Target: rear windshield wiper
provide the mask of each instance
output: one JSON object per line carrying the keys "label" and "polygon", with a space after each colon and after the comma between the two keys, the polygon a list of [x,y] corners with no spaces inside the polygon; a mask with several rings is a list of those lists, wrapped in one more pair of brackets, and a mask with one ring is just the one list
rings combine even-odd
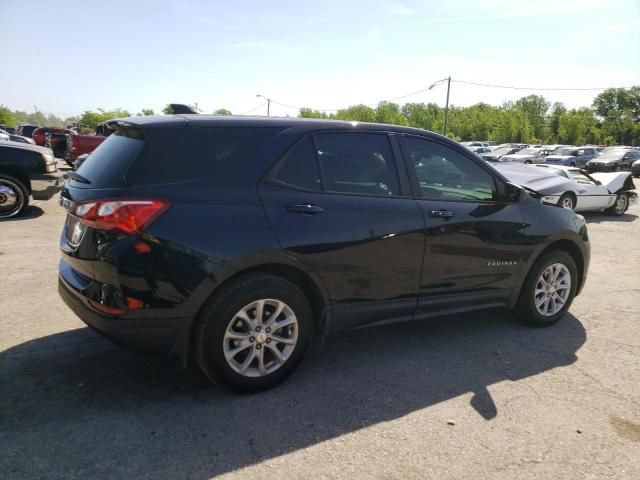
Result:
{"label": "rear windshield wiper", "polygon": [[84,184],[91,184],[91,181],[85,177],[81,175],[76,172],[72,171],[72,172],[67,173],[67,177]]}

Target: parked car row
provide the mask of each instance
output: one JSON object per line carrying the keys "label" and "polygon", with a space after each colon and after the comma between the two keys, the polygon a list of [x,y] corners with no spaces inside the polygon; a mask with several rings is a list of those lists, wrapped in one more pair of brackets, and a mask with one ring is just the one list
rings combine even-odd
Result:
{"label": "parked car row", "polygon": [[466,147],[486,160],[490,162],[516,162],[528,164],[547,164],[571,167],[577,167],[585,169],[590,172],[601,172],[632,171],[632,164],[640,159],[640,152],[638,148],[624,146],[604,147],[593,145],[576,146],[562,145],[537,145],[529,147],[522,144],[503,144],[495,147],[473,146]]}

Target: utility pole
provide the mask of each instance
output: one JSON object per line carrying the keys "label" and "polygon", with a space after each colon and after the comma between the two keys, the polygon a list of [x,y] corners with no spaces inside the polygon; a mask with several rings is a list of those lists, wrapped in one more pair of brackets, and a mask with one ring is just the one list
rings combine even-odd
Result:
{"label": "utility pole", "polygon": [[256,97],[265,99],[266,101],[267,99],[267,115],[269,118],[270,114],[270,107],[271,99],[267,97],[260,94],[257,94]]}
{"label": "utility pole", "polygon": [[451,78],[450,76],[443,79],[439,80],[435,82],[427,88],[430,90],[437,85],[447,82],[447,92],[445,110],[445,115],[443,133],[446,137],[448,122],[449,100],[450,94],[450,90]]}

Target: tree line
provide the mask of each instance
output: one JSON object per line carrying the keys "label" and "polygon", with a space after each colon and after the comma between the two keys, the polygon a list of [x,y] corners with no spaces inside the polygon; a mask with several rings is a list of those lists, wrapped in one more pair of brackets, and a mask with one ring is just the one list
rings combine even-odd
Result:
{"label": "tree line", "polygon": [[[531,95],[496,106],[480,103],[467,107],[451,106],[449,110],[447,135],[459,141],[472,140],[492,140],[498,143],[519,142],[525,143],[596,144],[609,144],[640,145],[640,85],[627,89],[608,89],[596,96],[591,106],[568,110],[562,103],[552,103],[540,95]],[[433,103],[408,103],[401,105],[391,102],[381,102],[375,107],[356,105],[331,113],[305,108],[300,109],[298,117],[370,122],[402,125],[439,132],[443,132],[445,112],[443,108]],[[110,119],[133,116],[130,112],[124,109],[85,111],[80,115],[63,119],[52,114],[12,111],[0,104],[0,123],[11,127],[21,122],[60,127],[74,123],[85,129],[94,129],[99,124]],[[212,113],[218,115],[232,115],[231,111],[222,107]],[[153,109],[145,108],[135,115],[156,115]],[[172,114],[171,108],[169,104],[162,110],[162,114]]]}
{"label": "tree line", "polygon": [[[496,106],[480,103],[467,107],[451,106],[449,110],[447,135],[459,141],[474,140],[491,140],[501,143],[516,142],[553,144],[613,144],[640,145],[640,85],[627,89],[608,89],[598,95],[590,107],[568,109],[561,103],[552,104],[542,96],[531,95]],[[408,103],[401,105],[390,102],[380,102],[377,107],[356,105],[331,113],[305,108],[300,109],[299,118],[318,118],[395,124],[443,132],[445,109],[433,103]]]}

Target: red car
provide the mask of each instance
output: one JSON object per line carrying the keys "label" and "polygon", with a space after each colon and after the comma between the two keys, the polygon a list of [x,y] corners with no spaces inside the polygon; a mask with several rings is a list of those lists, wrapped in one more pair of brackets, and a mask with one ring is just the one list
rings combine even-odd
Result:
{"label": "red car", "polygon": [[45,146],[46,139],[46,135],[52,133],[63,133],[67,134],[73,131],[63,128],[47,127],[40,127],[35,129],[31,135],[36,144],[40,146]]}
{"label": "red car", "polygon": [[93,151],[110,135],[111,131],[103,124],[101,124],[96,127],[96,131],[94,135],[67,134],[66,139],[66,150],[64,154],[64,159],[68,165],[73,167],[75,162],[79,156]]}

